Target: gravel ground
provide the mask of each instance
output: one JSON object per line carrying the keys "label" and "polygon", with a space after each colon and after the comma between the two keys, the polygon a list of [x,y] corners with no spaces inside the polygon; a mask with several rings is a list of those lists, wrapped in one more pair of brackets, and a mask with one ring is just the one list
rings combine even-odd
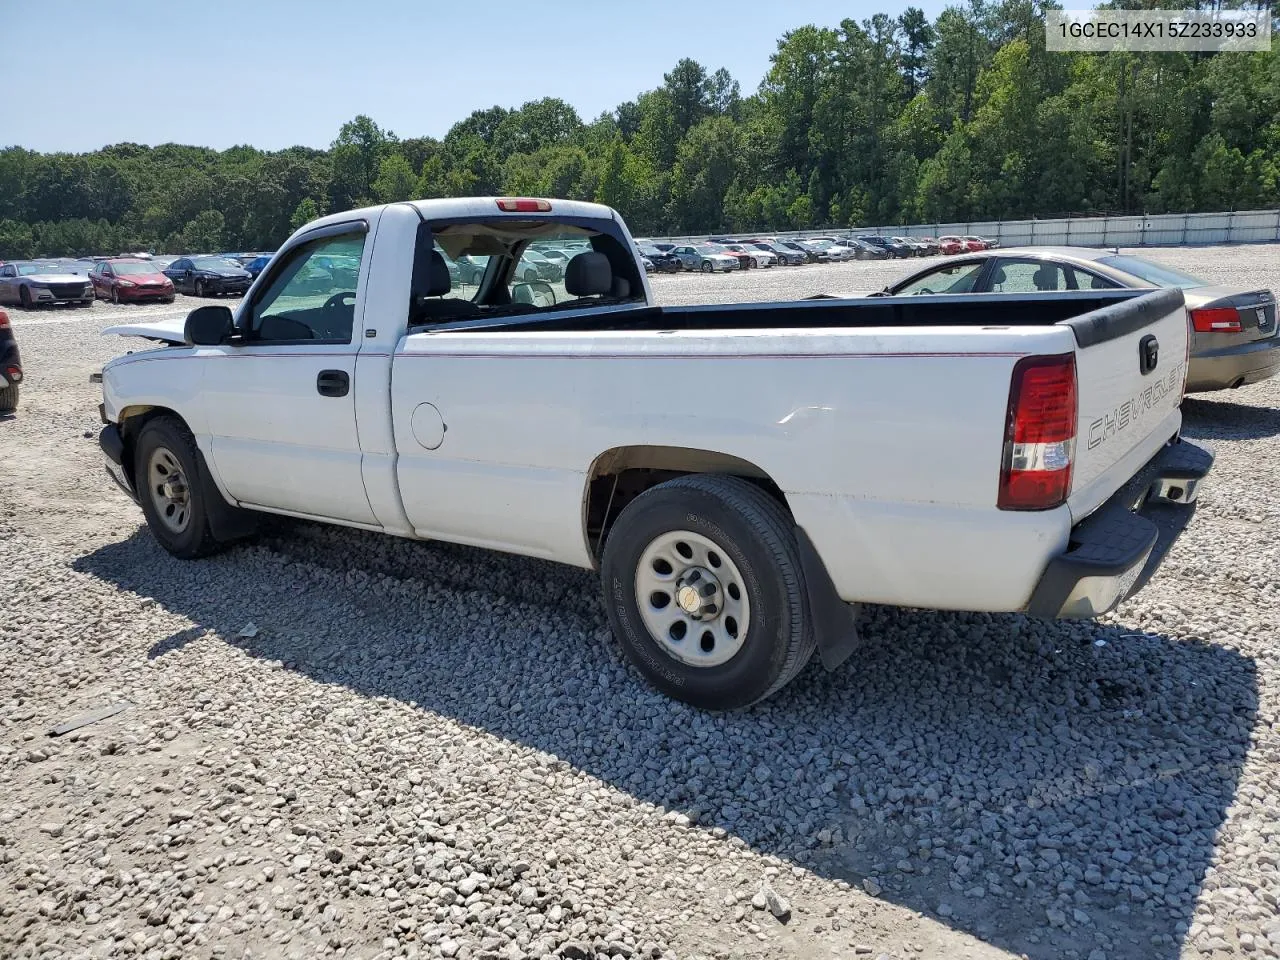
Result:
{"label": "gravel ground", "polygon": [[[0,650],[9,666],[0,696],[0,766],[9,797],[0,810],[0,954],[18,957],[762,957],[1129,958],[1280,956],[1280,659],[1277,655],[1277,503],[1266,475],[1280,467],[1280,382],[1186,401],[1187,435],[1216,441],[1220,458],[1196,519],[1147,590],[1100,624],[1043,623],[1019,617],[871,609],[867,648],[831,675],[815,664],[779,696],[745,713],[713,717],[661,698],[641,684],[609,637],[592,576],[529,560],[303,524],[275,524],[258,541],[199,564],[171,561],[140,526],[141,513],[108,483],[96,447],[98,389],[87,376],[130,344],[96,335],[120,318],[184,314],[191,300],[173,305],[12,314],[29,374],[19,415],[0,424]],[[877,287],[918,264],[852,263],[723,276],[655,277],[663,302],[770,299]],[[1153,250],[1147,255],[1221,281],[1280,286],[1280,247]],[[51,726],[94,707],[123,702],[126,711],[56,739]]]}

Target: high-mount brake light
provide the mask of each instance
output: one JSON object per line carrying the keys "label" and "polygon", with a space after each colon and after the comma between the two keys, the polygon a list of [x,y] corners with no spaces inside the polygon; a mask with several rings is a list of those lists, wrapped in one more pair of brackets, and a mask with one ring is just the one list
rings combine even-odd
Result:
{"label": "high-mount brake light", "polygon": [[1057,507],[1066,501],[1070,493],[1077,421],[1077,376],[1074,353],[1061,355],[1024,357],[1015,364],[1012,376],[997,505],[1003,510],[1043,510]]}
{"label": "high-mount brake light", "polygon": [[501,198],[496,200],[497,205],[503,212],[550,212],[552,207],[550,202],[543,199],[521,198]]}
{"label": "high-mount brake light", "polygon": [[1243,331],[1238,311],[1234,308],[1205,308],[1190,311],[1193,327],[1196,332],[1207,333],[1238,333]]}

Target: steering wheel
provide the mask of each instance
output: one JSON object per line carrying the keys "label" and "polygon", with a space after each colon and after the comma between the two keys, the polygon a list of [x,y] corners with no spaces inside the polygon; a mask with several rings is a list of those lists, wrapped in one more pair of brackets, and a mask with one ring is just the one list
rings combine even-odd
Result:
{"label": "steering wheel", "polygon": [[344,305],[343,300],[350,298],[353,306],[356,294],[352,291],[343,291],[333,295],[326,300],[323,306],[324,310],[332,310]]}
{"label": "steering wheel", "polygon": [[923,287],[916,291],[916,295],[931,295],[936,292],[930,288],[926,287]]}

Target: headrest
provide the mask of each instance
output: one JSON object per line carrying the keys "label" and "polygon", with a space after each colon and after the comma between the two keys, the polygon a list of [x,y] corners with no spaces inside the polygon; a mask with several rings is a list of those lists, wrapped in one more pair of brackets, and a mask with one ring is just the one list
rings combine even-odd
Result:
{"label": "headrest", "polygon": [[433,250],[431,255],[427,289],[423,295],[428,296],[443,296],[451,292],[451,281],[448,266],[442,254],[437,250]]}
{"label": "headrest", "polygon": [[1003,267],[998,267],[994,273],[992,279],[992,284],[1001,284],[1007,281],[1007,275]]}
{"label": "headrest", "polygon": [[1054,265],[1045,263],[1041,265],[1035,272],[1033,280],[1038,290],[1057,290],[1058,270]]}
{"label": "headrest", "polygon": [[565,288],[569,295],[579,297],[610,294],[613,286],[613,277],[611,264],[605,255],[597,252],[586,252],[574,256],[567,265],[565,273]]}

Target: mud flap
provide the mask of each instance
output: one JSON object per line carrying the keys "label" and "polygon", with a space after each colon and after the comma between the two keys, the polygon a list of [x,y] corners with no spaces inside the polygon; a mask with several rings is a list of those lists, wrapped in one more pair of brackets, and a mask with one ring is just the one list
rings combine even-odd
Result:
{"label": "mud flap", "polygon": [[207,512],[210,531],[218,541],[229,542],[250,536],[257,531],[257,517],[254,512],[233,506],[228,503],[213,480],[202,451],[197,446],[196,451],[201,486],[207,506]]}
{"label": "mud flap", "polygon": [[801,527],[797,526],[795,530],[805,580],[807,597],[818,651],[824,668],[830,672],[841,665],[862,643],[856,624],[858,605],[845,602],[840,598],[820,556],[808,535]]}

